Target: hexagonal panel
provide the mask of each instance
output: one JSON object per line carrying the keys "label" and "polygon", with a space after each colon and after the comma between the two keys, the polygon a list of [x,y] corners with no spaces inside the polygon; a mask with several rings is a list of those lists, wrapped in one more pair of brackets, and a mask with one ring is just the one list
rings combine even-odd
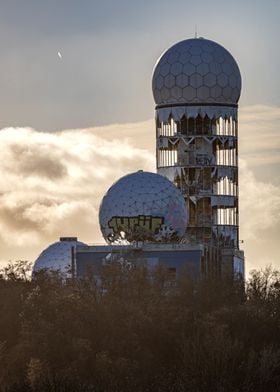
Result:
{"label": "hexagonal panel", "polygon": [[186,63],[183,68],[183,72],[187,75],[189,76],[194,73],[196,69],[195,66],[189,63]]}
{"label": "hexagonal panel", "polygon": [[226,61],[221,64],[223,72],[229,75],[231,74],[232,70],[232,64],[228,61]]}
{"label": "hexagonal panel", "polygon": [[201,75],[197,73],[195,73],[190,76],[190,85],[195,88],[196,88],[200,87],[203,83],[203,80]]}
{"label": "hexagonal panel", "polygon": [[184,51],[186,52],[181,53],[179,57],[179,60],[183,65],[190,61],[191,57],[191,55],[188,51]]}
{"label": "hexagonal panel", "polygon": [[184,74],[181,74],[176,77],[176,85],[182,88],[186,87],[189,83],[189,78],[188,76]]}
{"label": "hexagonal panel", "polygon": [[161,92],[161,97],[163,101],[167,101],[170,97],[170,92],[169,88],[165,87],[163,87],[160,92]]}
{"label": "hexagonal panel", "polygon": [[231,101],[232,97],[232,88],[230,86],[226,86],[224,89],[223,87],[222,94],[227,101]]}
{"label": "hexagonal panel", "polygon": [[203,62],[209,63],[214,60],[213,59],[213,58],[211,54],[207,52],[203,52],[201,55],[201,58]]}
{"label": "hexagonal panel", "polygon": [[[236,75],[236,87],[240,90],[241,90],[241,80],[240,75]],[[240,95],[240,91],[239,92]]]}
{"label": "hexagonal panel", "polygon": [[212,73],[208,73],[205,77],[204,75],[203,81],[205,85],[209,87],[213,87],[216,83],[216,76]]}
{"label": "hexagonal panel", "polygon": [[209,88],[205,86],[202,86],[197,89],[197,98],[202,101],[204,101],[208,99],[210,94],[210,90]]}
{"label": "hexagonal panel", "polygon": [[155,81],[155,88],[161,89],[163,87],[164,83],[164,78],[160,75],[158,75]]}
{"label": "hexagonal panel", "polygon": [[220,74],[219,74],[217,78],[217,83],[218,81],[219,86],[223,87],[227,86],[228,82],[228,76],[226,74],[222,73]]}
{"label": "hexagonal panel", "polygon": [[193,55],[198,55],[202,53],[202,51],[201,47],[197,46],[192,46],[189,50],[189,52]]}
{"label": "hexagonal panel", "polygon": [[175,84],[175,76],[171,75],[173,74],[168,74],[164,79],[164,85],[169,88],[173,87]]}
{"label": "hexagonal panel", "polygon": [[220,64],[215,62],[211,62],[209,65],[209,68],[212,73],[217,75],[221,73],[222,72],[222,68]]}
{"label": "hexagonal panel", "polygon": [[171,90],[171,96],[174,98],[178,99],[182,98],[182,89],[180,87],[176,86],[174,86]]}
{"label": "hexagonal panel", "polygon": [[232,91],[232,99],[234,102],[238,102],[240,95],[240,89],[236,88],[235,87]]}
{"label": "hexagonal panel", "polygon": [[169,64],[173,64],[175,62],[179,59],[179,53],[176,51],[171,52],[168,56],[167,59],[167,60]]}
{"label": "hexagonal panel", "polygon": [[173,75],[176,76],[181,73],[183,69],[183,65],[179,62],[176,62],[171,65],[171,69],[170,70]]}
{"label": "hexagonal panel", "polygon": [[203,62],[196,67],[196,72],[203,76],[207,74],[209,72],[209,68],[208,64],[207,64],[204,62]]}
{"label": "hexagonal panel", "polygon": [[210,96],[213,98],[219,98],[217,97],[221,96],[222,92],[222,88],[220,86],[216,85],[210,89]]}
{"label": "hexagonal panel", "polygon": [[213,54],[213,57],[215,61],[219,63],[223,63],[225,59],[223,54],[221,50],[215,50]]}
{"label": "hexagonal panel", "polygon": [[153,92],[154,96],[156,102],[159,102],[161,99],[161,95],[159,90],[155,88],[154,90],[153,88]]}
{"label": "hexagonal panel", "polygon": [[201,46],[201,47],[204,52],[208,52],[210,53],[214,51],[215,49],[214,44],[213,46],[212,42],[208,42],[210,41],[206,42],[202,42],[200,46]]}
{"label": "hexagonal panel", "polygon": [[188,101],[189,101],[193,100],[196,96],[196,89],[190,86],[188,86],[183,89],[183,97]]}
{"label": "hexagonal panel", "polygon": [[181,52],[189,48],[188,40],[183,40],[185,41],[180,41],[178,42],[174,45],[170,47],[170,51],[175,49],[176,50],[180,53]]}
{"label": "hexagonal panel", "polygon": [[160,71],[159,71],[162,76],[166,76],[170,71],[170,64],[166,63],[160,66]]}
{"label": "hexagonal panel", "polygon": [[236,76],[233,74],[229,77],[229,83],[232,88],[235,88],[237,84]]}
{"label": "hexagonal panel", "polygon": [[210,94],[209,97],[207,99],[207,104],[208,102],[210,106],[211,103],[215,103],[220,102],[222,101],[218,101],[217,98],[213,98]]}
{"label": "hexagonal panel", "polygon": [[196,66],[197,65],[201,63],[202,61],[200,56],[198,55],[192,55],[190,62],[194,65]]}

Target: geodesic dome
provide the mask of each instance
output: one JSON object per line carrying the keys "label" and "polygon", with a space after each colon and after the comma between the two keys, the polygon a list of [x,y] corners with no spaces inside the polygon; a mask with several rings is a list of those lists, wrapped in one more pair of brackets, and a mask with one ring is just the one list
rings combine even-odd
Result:
{"label": "geodesic dome", "polygon": [[111,243],[125,241],[131,242],[136,241],[150,241],[152,242],[177,241],[184,235],[187,224],[187,212],[184,198],[179,190],[166,178],[158,174],[148,172],[138,171],[138,172],[127,175],[118,180],[107,192],[103,198],[99,212],[99,221],[102,234],[107,243]]}
{"label": "geodesic dome", "polygon": [[33,273],[40,272],[38,271],[45,270],[58,271],[62,273],[70,276],[71,263],[72,251],[72,247],[76,248],[77,245],[86,245],[85,243],[78,241],[76,237],[61,237],[59,241],[54,243],[50,245],[44,250],[41,253],[36,260],[33,267]]}
{"label": "geodesic dome", "polygon": [[158,106],[172,104],[237,104],[241,91],[241,75],[237,64],[232,55],[223,47],[215,42],[201,38],[188,39],[175,44],[162,54],[155,67],[152,82],[153,93],[155,102]]}

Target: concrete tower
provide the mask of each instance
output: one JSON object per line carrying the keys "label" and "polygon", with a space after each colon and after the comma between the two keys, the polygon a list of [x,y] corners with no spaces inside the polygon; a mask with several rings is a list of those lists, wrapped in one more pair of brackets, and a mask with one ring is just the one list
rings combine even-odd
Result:
{"label": "concrete tower", "polygon": [[202,244],[213,253],[213,262],[217,271],[244,274],[244,259],[243,252],[239,250],[238,163],[238,102],[241,90],[241,76],[237,63],[229,52],[219,44],[203,38],[185,40],[174,45],[161,56],[155,67],[153,77],[153,92],[156,105],[157,170],[157,172],[174,182],[184,195],[189,213],[189,219],[185,242]]}

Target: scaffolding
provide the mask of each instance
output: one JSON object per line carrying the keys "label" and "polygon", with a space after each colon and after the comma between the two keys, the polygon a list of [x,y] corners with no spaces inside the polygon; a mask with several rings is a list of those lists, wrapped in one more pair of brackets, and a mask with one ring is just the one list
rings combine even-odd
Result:
{"label": "scaffolding", "polygon": [[164,121],[157,115],[156,124],[157,152],[157,169],[158,173],[167,177],[180,189],[185,198],[189,216],[188,228],[185,237],[186,242],[199,243],[219,249],[226,249],[239,250],[238,185],[238,124],[236,115],[219,114],[210,118],[207,114],[202,117],[199,113],[192,117],[183,116],[178,119],[170,113],[169,117]]}

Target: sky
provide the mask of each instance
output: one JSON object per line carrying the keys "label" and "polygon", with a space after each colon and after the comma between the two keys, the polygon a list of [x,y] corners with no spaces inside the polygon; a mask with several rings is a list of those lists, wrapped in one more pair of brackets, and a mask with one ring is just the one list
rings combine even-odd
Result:
{"label": "sky", "polygon": [[102,241],[98,225],[98,209],[102,196],[111,184],[124,174],[140,169],[155,171],[155,145],[154,104],[151,88],[151,80],[154,64],[163,51],[180,40],[194,37],[196,24],[198,35],[218,42],[229,50],[238,62],[242,76],[242,94],[239,102],[240,168],[240,228],[248,270],[264,266],[269,263],[280,268],[278,247],[280,228],[279,124],[280,120],[280,69],[279,34],[280,2],[276,0],[260,1],[219,1],[158,0],[142,1],[123,0],[83,1],[0,0],[0,43],[1,47],[0,102],[0,261],[23,259],[34,260],[43,248],[63,235],[77,235],[83,242],[94,243]]}

